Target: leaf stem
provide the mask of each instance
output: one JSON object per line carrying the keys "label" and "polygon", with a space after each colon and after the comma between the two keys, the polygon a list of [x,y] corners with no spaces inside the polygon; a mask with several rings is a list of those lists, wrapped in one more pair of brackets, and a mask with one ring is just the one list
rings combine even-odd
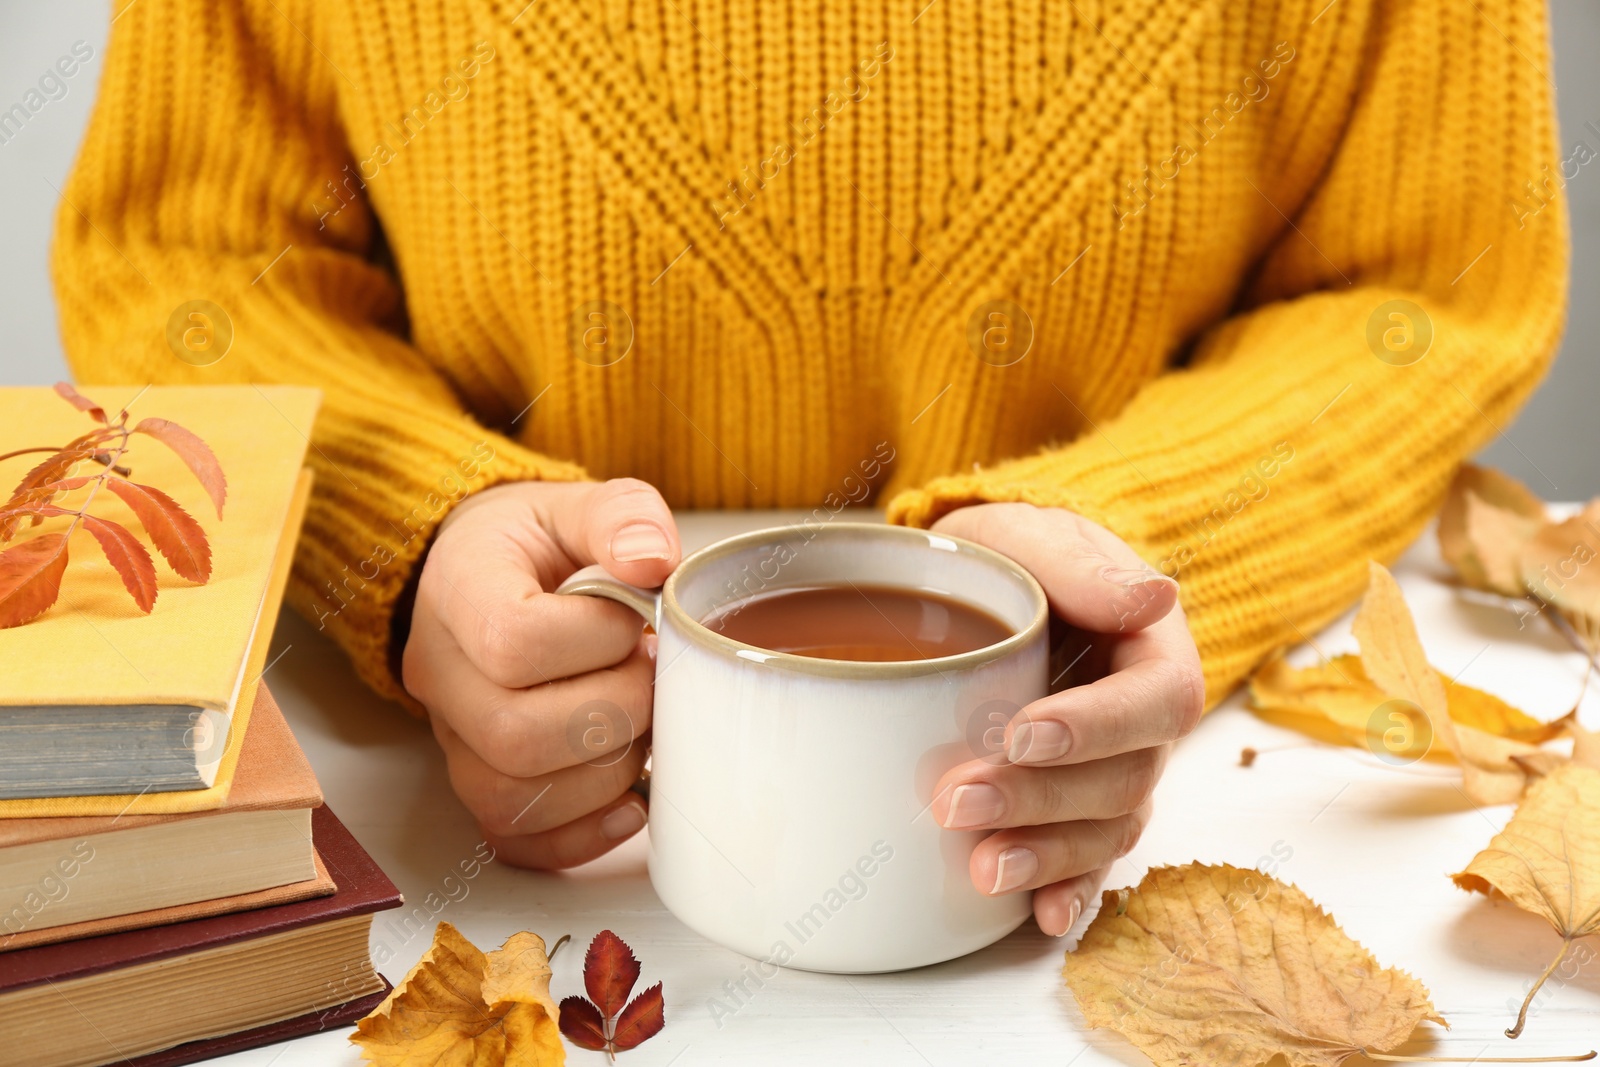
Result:
{"label": "leaf stem", "polygon": [[1595,1059],[1597,1055],[1595,1049],[1580,1055],[1536,1057],[1449,1057],[1415,1056],[1384,1054],[1361,1049],[1361,1054],[1372,1060],[1392,1062],[1467,1063],[1530,1063],[1581,1062]]}
{"label": "leaf stem", "polygon": [[47,452],[58,453],[65,449],[54,447],[36,447],[20,449],[0,455],[0,461],[2,461],[26,454]]}
{"label": "leaf stem", "polygon": [[1551,609],[1547,614],[1551,623],[1574,648],[1586,656],[1591,667],[1600,665],[1600,648],[1585,641],[1567,619],[1562,615],[1559,607],[1539,597],[1541,602]]}
{"label": "leaf stem", "polygon": [[96,495],[120,459],[127,451],[130,433],[124,425],[111,427],[111,431],[121,431],[121,440],[114,451],[110,452],[110,462],[105,464],[106,469],[102,471],[93,478],[87,494],[66,532],[68,538],[78,528],[87,514]]}
{"label": "leaf stem", "polygon": [[1505,1031],[1506,1037],[1514,1039],[1519,1037],[1524,1028],[1528,1011],[1534,997],[1558,965],[1562,962],[1572,945],[1573,941],[1569,938],[1564,940],[1560,951],[1547,967],[1530,989],[1523,1002],[1514,1026]]}
{"label": "leaf stem", "polygon": [[557,941],[547,954],[547,962],[552,961],[557,953],[564,944],[571,940],[571,934],[563,934]]}

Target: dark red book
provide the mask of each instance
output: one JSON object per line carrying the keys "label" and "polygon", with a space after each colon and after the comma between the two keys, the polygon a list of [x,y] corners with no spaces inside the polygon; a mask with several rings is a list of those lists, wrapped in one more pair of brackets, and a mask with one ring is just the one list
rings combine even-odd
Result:
{"label": "dark red book", "polygon": [[400,893],[326,806],[312,812],[313,843],[338,888],[333,895],[271,907],[8,952],[0,958],[0,1067],[80,1067],[127,1062],[140,1067],[168,1067],[351,1023],[380,1002],[388,987],[371,962],[367,943],[373,915],[401,904]]}

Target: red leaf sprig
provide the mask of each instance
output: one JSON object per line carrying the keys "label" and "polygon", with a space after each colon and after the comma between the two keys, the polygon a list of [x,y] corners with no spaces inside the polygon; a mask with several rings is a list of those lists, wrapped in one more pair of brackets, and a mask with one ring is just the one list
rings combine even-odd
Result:
{"label": "red leaf sprig", "polygon": [[[0,461],[27,454],[49,453],[48,457],[27,472],[0,509],[0,545],[13,539],[26,522],[29,529],[52,517],[71,518],[67,529],[43,533],[0,552],[0,628],[16,627],[42,614],[56,602],[67,566],[70,535],[82,525],[95,539],[141,611],[149,614],[157,598],[157,578],[151,554],[126,526],[89,513],[89,506],[103,487],[122,499],[136,515],[157,551],[180,577],[202,584],[209,580],[212,562],[209,542],[202,527],[177,501],[159,489],[128,480],[131,471],[121,463],[134,433],[152,437],[172,449],[197,477],[221,519],[227,492],[226,478],[213,451],[197,435],[163,418],[146,418],[129,428],[126,408],[112,421],[104,409],[63,381],[54,387],[60,397],[101,425],[64,445],[26,448],[0,455]],[[82,504],[74,510],[55,502],[64,493],[87,488]],[[88,461],[100,469],[88,476],[75,476],[75,467]]]}
{"label": "red leaf sprig", "polygon": [[628,998],[640,974],[640,964],[627,944],[611,930],[602,930],[592,941],[585,958],[584,979],[588,997],[573,995],[562,1000],[559,1006],[559,1028],[568,1040],[583,1048],[606,1052],[613,1062],[616,1052],[634,1048],[660,1031],[664,1024],[662,985],[657,982],[629,1002]]}

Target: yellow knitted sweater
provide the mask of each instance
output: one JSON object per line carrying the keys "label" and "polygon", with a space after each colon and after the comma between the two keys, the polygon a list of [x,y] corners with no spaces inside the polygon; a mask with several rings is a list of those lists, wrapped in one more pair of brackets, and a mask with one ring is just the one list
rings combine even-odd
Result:
{"label": "yellow knitted sweater", "polygon": [[695,0],[374,0],[370,2],[139,0],[117,17],[88,138],[62,199],[54,261],[66,347],[81,380],[315,383],[327,394],[311,456],[319,474],[290,598],[348,649],[367,680],[393,696],[390,616],[438,521],[460,495],[506,480],[640,476],[676,507],[835,507],[873,492],[897,522],[924,524],[963,504],[1010,499],[1070,508],[1103,523],[1180,581],[1214,704],[1272,648],[1302,639],[1360,595],[1369,558],[1390,559],[1419,533],[1459,461],[1497,434],[1541,375],[1562,328],[1568,259],[1541,0]]}

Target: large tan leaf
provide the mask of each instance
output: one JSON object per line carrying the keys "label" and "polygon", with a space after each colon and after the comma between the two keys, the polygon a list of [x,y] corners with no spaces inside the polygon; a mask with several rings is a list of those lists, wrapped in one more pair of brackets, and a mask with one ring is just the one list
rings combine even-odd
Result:
{"label": "large tan leaf", "polygon": [[485,955],[446,921],[437,925],[433,945],[378,1007],[359,1023],[351,1040],[361,1046],[363,1058],[382,1067],[542,1067],[564,1064],[565,1055],[557,1027],[557,1007],[549,995],[550,968],[543,940],[530,932],[513,935],[500,950]]}
{"label": "large tan leaf", "polygon": [[1525,1025],[1528,1006],[1541,985],[1559,965],[1575,940],[1600,932],[1600,771],[1573,763],[1556,768],[1550,775],[1534,783],[1507,825],[1463,871],[1451,877],[1462,889],[1505,896],[1521,909],[1543,917],[1563,938],[1560,952],[1530,990],[1515,1025],[1506,1032],[1515,1038]]}
{"label": "large tan leaf", "polygon": [[1407,1040],[1422,1019],[1442,1022],[1421,983],[1403,971],[1384,968],[1299,889],[1256,871],[1218,864],[1152,869],[1136,888],[1103,893],[1101,909],[1064,965],[1064,976],[1090,1026],[1116,1028],[1160,1067],[1178,1067],[1203,1062],[1255,1067],[1281,1054],[1291,1067],[1334,1067],[1364,1050],[1387,1051]]}

